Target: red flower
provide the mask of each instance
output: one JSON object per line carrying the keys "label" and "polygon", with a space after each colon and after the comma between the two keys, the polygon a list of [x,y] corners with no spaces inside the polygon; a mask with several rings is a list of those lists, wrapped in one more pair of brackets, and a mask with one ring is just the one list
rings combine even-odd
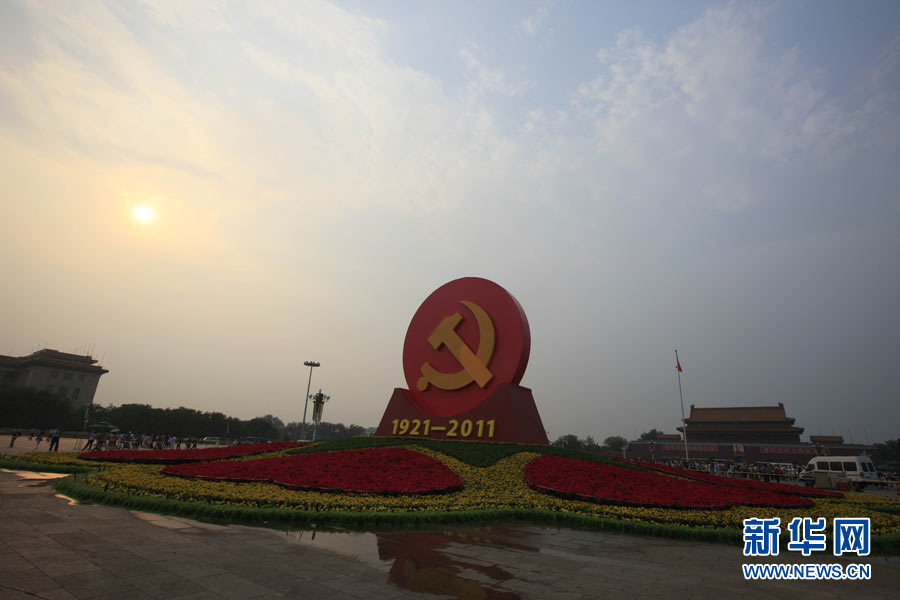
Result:
{"label": "red flower", "polygon": [[424,454],[403,448],[366,448],[368,449],[321,452],[237,462],[227,461],[209,463],[173,465],[165,468],[163,473],[191,478],[248,482],[270,482],[292,489],[334,492],[402,494],[415,494],[454,491],[462,489],[462,482],[458,475],[436,460]]}
{"label": "red flower", "polygon": [[795,485],[754,480],[749,480],[726,477],[681,468],[627,459],[616,459],[616,460],[648,469],[673,474],[690,479],[723,485],[762,490],[808,497],[841,497],[842,493]]}
{"label": "red flower", "polygon": [[565,458],[552,455],[543,455],[527,463],[524,473],[526,482],[533,488],[539,491],[591,501],[606,503],[657,507],[723,509],[735,505],[786,507],[812,507],[812,501],[764,490],[738,488],[682,479],[661,474],[586,460]]}

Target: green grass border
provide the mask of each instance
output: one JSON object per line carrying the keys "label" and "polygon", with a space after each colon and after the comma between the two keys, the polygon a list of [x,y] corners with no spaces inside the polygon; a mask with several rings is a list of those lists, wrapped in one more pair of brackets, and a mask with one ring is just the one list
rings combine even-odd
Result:
{"label": "green grass border", "polygon": [[606,463],[611,462],[609,457],[579,451],[545,445],[535,445],[514,443],[442,440],[418,437],[380,437],[360,436],[358,437],[319,441],[307,446],[288,450],[286,454],[302,454],[314,452],[415,445],[441,452],[471,466],[483,468],[492,466],[502,459],[521,452],[533,452],[543,454],[551,454],[569,458],[583,459]]}
{"label": "green grass border", "polygon": [[206,522],[256,524],[329,525],[355,529],[387,528],[407,529],[463,523],[482,524],[499,521],[521,521],[569,526],[587,529],[637,534],[685,540],[739,543],[742,539],[740,532],[726,529],[698,528],[682,525],[667,525],[620,520],[563,512],[523,509],[503,509],[460,511],[406,512],[314,511],[291,509],[252,507],[201,502],[190,502],[154,496],[139,496],[95,486],[78,477],[66,477],[50,483],[57,492],[83,502],[91,502],[130,509],[190,518]]}
{"label": "green grass border", "polygon": [[[680,540],[719,543],[742,547],[744,535],[739,530],[693,527],[684,525],[651,523],[612,519],[572,513],[526,509],[498,509],[467,511],[401,512],[317,511],[242,506],[201,502],[189,502],[153,496],[138,496],[93,485],[76,475],[52,481],[51,485],[57,492],[83,502],[91,502],[128,509],[189,518],[205,522],[276,526],[292,525],[297,526],[325,525],[357,530],[389,529],[398,530],[425,528],[454,524],[487,524],[497,522],[523,522],[535,524],[549,524],[573,528]],[[900,534],[884,534],[871,537],[872,554],[877,556],[900,555]],[[781,533],[786,545],[787,532]]]}
{"label": "green grass border", "polygon": [[72,465],[28,462],[19,460],[0,458],[0,468],[10,470],[27,471],[64,474],[87,473],[99,470],[101,467],[85,465]]}

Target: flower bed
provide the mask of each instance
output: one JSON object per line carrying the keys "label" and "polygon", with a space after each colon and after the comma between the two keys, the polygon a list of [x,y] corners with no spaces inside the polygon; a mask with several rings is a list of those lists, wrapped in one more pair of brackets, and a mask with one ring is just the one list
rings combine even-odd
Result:
{"label": "flower bed", "polygon": [[270,442],[257,444],[248,444],[189,450],[106,450],[86,452],[77,455],[82,459],[105,462],[120,462],[154,464],[174,464],[209,461],[240,457],[303,446],[309,442]]}
{"label": "flower bed", "polygon": [[[443,445],[434,441],[435,448],[407,443],[405,447],[435,458],[460,476],[464,488],[456,493],[416,495],[344,494],[290,489],[270,483],[240,483],[169,476],[162,473],[162,465],[108,464],[108,468],[77,480],[67,477],[52,484],[64,494],[83,500],[113,504],[139,510],[168,512],[196,518],[291,523],[327,523],[349,527],[388,527],[527,518],[556,523],[736,544],[740,542],[744,519],[779,517],[784,524],[796,517],[860,517],[871,518],[873,545],[894,553],[900,548],[900,515],[885,511],[900,508],[900,500],[850,493],[838,498],[815,499],[814,505],[800,508],[736,506],[713,510],[654,507],[600,503],[536,491],[527,485],[523,475],[526,465],[541,454],[523,450],[483,464],[469,464],[435,449]],[[376,438],[329,441],[301,449],[299,454],[344,449],[351,440],[358,450],[363,444],[378,445],[383,443]],[[479,444],[468,441],[468,452],[474,452]],[[868,504],[869,500],[883,504],[880,511]],[[628,468],[629,473],[639,473],[639,469]],[[458,446],[450,443],[445,446],[452,450]]]}
{"label": "flower bed", "polygon": [[829,497],[841,497],[843,493],[802,486],[754,480],[740,479],[720,476],[682,468],[628,459],[615,459],[622,462],[647,469],[667,473],[694,480],[729,486],[762,490],[808,497],[822,498]]}
{"label": "flower bed", "polygon": [[690,509],[723,509],[735,505],[781,507],[808,507],[813,505],[811,500],[765,490],[745,489],[677,478],[644,470],[632,469],[586,460],[566,458],[549,455],[542,455],[526,465],[524,472],[525,480],[532,488],[542,492],[596,502],[649,507],[664,507]]}
{"label": "flower bed", "polygon": [[173,465],[162,469],[164,473],[183,477],[219,481],[246,482],[271,482],[290,489],[326,492],[398,494],[440,493],[461,490],[463,486],[461,478],[446,466],[429,456],[403,448],[386,447],[304,454],[237,462],[231,461],[209,463]]}

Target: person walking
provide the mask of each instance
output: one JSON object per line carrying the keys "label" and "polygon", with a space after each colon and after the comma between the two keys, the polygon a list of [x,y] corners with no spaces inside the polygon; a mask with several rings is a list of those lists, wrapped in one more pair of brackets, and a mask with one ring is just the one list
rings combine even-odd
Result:
{"label": "person walking", "polygon": [[93,446],[96,439],[96,434],[92,431],[89,435],[88,439],[85,444],[82,450],[87,451],[91,450]]}
{"label": "person walking", "polygon": [[37,449],[42,441],[44,436],[44,430],[43,428],[37,433],[36,440],[36,444],[35,449]]}
{"label": "person walking", "polygon": [[50,430],[50,445],[47,452],[58,452],[59,443],[60,439],[60,428],[61,427],[57,426]]}
{"label": "person walking", "polygon": [[16,426],[11,433],[11,439],[8,447],[12,448],[13,447],[16,440],[21,434],[21,430],[17,427]]}

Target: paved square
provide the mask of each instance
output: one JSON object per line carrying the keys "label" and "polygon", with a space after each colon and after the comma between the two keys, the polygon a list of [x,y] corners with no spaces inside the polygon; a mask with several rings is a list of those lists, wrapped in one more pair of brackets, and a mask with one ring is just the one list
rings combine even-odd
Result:
{"label": "paved square", "polygon": [[440,598],[510,600],[538,598],[573,600],[614,596],[621,599],[783,598],[793,600],[800,594],[821,598],[895,598],[900,585],[900,559],[879,557],[848,561],[828,556],[803,559],[802,555],[780,557],[782,562],[862,562],[872,564],[871,581],[768,582],[743,580],[740,567],[744,560],[740,547],[516,524],[478,527],[445,527],[436,532],[367,533],[279,531],[235,525],[223,526],[97,505],[78,505],[56,494],[44,478],[0,470],[0,599],[162,599],[171,600],[304,598],[382,600]]}

